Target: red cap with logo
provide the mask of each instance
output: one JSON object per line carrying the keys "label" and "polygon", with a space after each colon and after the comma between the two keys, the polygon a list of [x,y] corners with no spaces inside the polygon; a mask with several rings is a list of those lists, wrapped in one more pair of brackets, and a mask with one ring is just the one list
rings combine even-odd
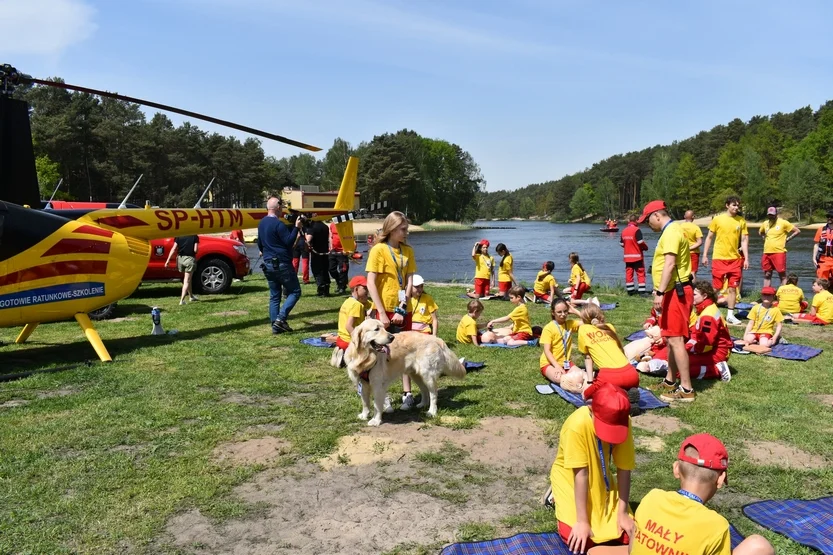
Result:
{"label": "red cap with logo", "polygon": [[353,277],[350,281],[348,285],[351,290],[357,286],[362,286],[367,287],[367,281],[366,276],[358,275]]}
{"label": "red cap with logo", "polygon": [[777,293],[776,292],[775,288],[771,287],[772,286],[762,287],[761,294],[764,295],[774,295]]}
{"label": "red cap with logo", "polygon": [[642,214],[637,221],[638,223],[642,223],[654,212],[661,210],[666,210],[667,208],[663,200],[655,200],[648,203],[644,208]]}
{"label": "red cap with logo", "polygon": [[[678,459],[699,466],[719,471],[728,470],[729,457],[727,450],[723,443],[718,438],[706,433],[701,433],[690,436],[683,441],[678,454]],[[686,455],[685,450],[688,446],[696,448],[698,452],[697,458]]]}
{"label": "red cap with logo", "polygon": [[490,242],[486,239],[482,239],[480,242],[481,245],[487,247],[489,247],[490,246]]}
{"label": "red cap with logo", "polygon": [[624,390],[609,383],[595,381],[584,393],[585,398],[591,400],[591,408],[593,415],[594,428],[596,436],[603,441],[613,444],[621,444],[627,439],[629,427],[629,417],[631,405]]}

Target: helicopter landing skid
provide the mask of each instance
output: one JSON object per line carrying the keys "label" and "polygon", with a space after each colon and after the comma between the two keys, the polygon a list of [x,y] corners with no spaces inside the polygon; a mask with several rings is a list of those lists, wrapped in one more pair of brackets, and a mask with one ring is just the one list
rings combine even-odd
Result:
{"label": "helicopter landing skid", "polygon": [[[96,352],[102,362],[112,362],[112,358],[103,343],[97,331],[94,327],[89,317],[86,313],[76,313],[75,318],[84,332],[86,337]],[[25,325],[23,329],[15,340],[15,344],[21,344],[25,342],[39,325],[38,323],[30,323]]]}

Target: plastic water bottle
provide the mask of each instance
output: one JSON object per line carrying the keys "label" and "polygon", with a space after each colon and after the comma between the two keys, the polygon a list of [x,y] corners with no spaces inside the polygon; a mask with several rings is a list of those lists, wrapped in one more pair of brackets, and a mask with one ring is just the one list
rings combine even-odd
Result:
{"label": "plastic water bottle", "polygon": [[161,310],[157,307],[153,307],[151,313],[153,325],[152,331],[152,335],[165,335],[165,332],[161,324]]}

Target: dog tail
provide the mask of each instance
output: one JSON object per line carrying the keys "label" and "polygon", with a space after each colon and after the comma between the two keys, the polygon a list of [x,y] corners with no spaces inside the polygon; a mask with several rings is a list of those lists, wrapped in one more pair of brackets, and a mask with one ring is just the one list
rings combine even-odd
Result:
{"label": "dog tail", "polygon": [[462,358],[459,358],[446,346],[444,353],[445,362],[442,374],[443,375],[458,379],[463,379],[466,375],[466,370]]}

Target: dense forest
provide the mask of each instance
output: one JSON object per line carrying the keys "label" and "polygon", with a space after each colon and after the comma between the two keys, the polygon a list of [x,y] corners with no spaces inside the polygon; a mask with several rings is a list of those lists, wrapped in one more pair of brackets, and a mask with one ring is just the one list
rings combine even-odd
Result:
{"label": "dense forest", "polygon": [[806,219],[833,202],[833,100],[814,112],[809,106],[791,113],[752,117],[747,123],[737,119],[668,146],[656,146],[639,151],[610,157],[581,172],[553,181],[532,185],[512,191],[498,191],[478,195],[478,215],[483,218],[540,217],[561,221],[591,216],[620,217],[648,200],[662,197],[678,217],[688,208],[701,215],[722,210],[726,196],[734,193],[742,198],[744,213],[748,219],[761,219],[770,203],[785,207],[798,219]]}
{"label": "dense forest", "polygon": [[405,211],[413,221],[473,219],[477,216],[475,198],[485,183],[479,168],[467,151],[445,140],[425,138],[410,130],[382,134],[355,147],[338,137],[320,160],[307,153],[279,159],[265,156],[260,141],[251,137],[242,142],[236,138],[207,132],[187,122],[176,128],[168,117],[158,112],[148,121],[137,104],[49,87],[39,86],[15,93],[32,107],[31,123],[41,195],[48,199],[59,180],[64,179],[58,198],[120,202],[139,176],[143,176],[130,201],[173,207],[191,207],[212,178],[211,200],[214,206],[262,207],[267,194],[286,188],[313,185],[325,190],[338,189],[349,155],[360,157],[358,185],[363,205],[388,200],[390,208]]}

